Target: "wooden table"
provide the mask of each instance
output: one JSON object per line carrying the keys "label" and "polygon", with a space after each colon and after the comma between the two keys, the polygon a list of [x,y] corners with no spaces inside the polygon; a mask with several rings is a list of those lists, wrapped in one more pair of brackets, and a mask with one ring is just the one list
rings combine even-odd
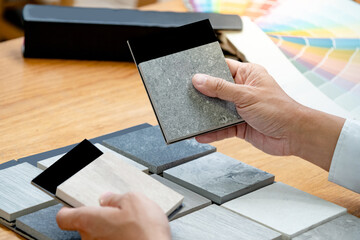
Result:
{"label": "wooden table", "polygon": [[[0,163],[80,142],[83,138],[92,138],[143,123],[157,124],[154,114],[137,70],[133,63],[90,61],[34,59],[24,59],[21,54],[22,38],[0,43]],[[233,138],[214,143],[220,152],[271,173],[276,176],[276,181],[280,181],[309,193],[347,208],[353,215],[360,216],[360,195],[327,181],[328,173],[321,169],[297,157],[274,157],[261,152],[242,140]],[[142,9],[187,11],[180,0],[175,0],[170,2],[155,4]],[[18,235],[0,226],[0,239],[21,239]]]}

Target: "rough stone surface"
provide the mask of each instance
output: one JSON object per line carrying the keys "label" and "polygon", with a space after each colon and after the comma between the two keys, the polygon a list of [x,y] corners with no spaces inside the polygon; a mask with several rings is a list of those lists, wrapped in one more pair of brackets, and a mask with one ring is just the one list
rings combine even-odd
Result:
{"label": "rough stone surface", "polygon": [[337,205],[292,187],[280,182],[278,182],[238,198],[221,205],[224,207],[240,214],[241,215],[253,220],[282,233],[284,239],[290,239],[312,228],[320,225],[326,222],[346,213],[346,209]]}
{"label": "rough stone surface", "polygon": [[271,174],[241,162],[218,152],[216,152],[205,156],[185,164],[169,169],[164,172],[164,177],[206,197],[219,204],[220,204],[270,184],[274,182],[274,176]]}
{"label": "rough stone surface", "polygon": [[207,144],[200,144],[193,139],[181,141],[170,145],[166,144],[160,130],[159,126],[153,126],[110,139],[104,140],[103,144],[113,150],[149,168],[150,172],[158,174],[169,168],[179,165],[194,159],[216,151],[216,148]]}
{"label": "rough stone surface", "polygon": [[260,240],[281,239],[281,234],[243,217],[216,205],[212,205],[170,222],[171,231],[173,240],[186,240],[190,239],[203,240],[216,240],[220,239],[233,240],[246,240],[253,239]]}
{"label": "rough stone surface", "polygon": [[138,64],[148,93],[166,140],[169,143],[198,135],[202,133],[225,127],[243,121],[237,112],[234,104],[215,98],[211,98],[202,94],[195,89],[192,84],[192,77],[197,73],[202,73],[217,77],[222,78],[230,82],[234,82],[218,42],[215,42],[169,55]]}
{"label": "rough stone surface", "polygon": [[21,217],[16,220],[16,227],[27,234],[37,239],[42,240],[70,240],[81,239],[80,234],[75,231],[64,231],[59,228],[56,221],[56,215],[63,205],[58,203],[57,205],[49,207],[27,215]]}

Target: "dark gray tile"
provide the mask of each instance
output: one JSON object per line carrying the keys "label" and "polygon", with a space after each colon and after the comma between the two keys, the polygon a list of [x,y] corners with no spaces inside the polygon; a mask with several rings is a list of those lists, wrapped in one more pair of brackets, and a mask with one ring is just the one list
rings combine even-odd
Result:
{"label": "dark gray tile", "polygon": [[233,240],[246,240],[253,239],[260,240],[281,239],[281,234],[243,217],[216,205],[212,205],[170,222],[171,231],[173,240],[186,240],[190,239],[203,240],[216,240],[220,239]]}
{"label": "dark gray tile", "polygon": [[59,204],[54,206],[43,209],[38,211],[21,217],[16,219],[16,228],[37,239],[42,240],[70,240],[81,239],[79,233],[75,231],[64,231],[59,228],[56,221],[56,215],[63,205]]}
{"label": "dark gray tile", "polygon": [[295,240],[309,240],[307,239],[316,240],[349,240],[360,239],[360,219],[354,216],[349,214],[344,215],[339,217],[326,223],[304,233],[292,239]]}
{"label": "dark gray tile", "polygon": [[172,216],[171,215],[170,220],[173,220],[186,215],[193,212],[205,207],[211,205],[211,201],[208,199],[183,187],[177,184],[158,175],[155,174],[150,176],[170,188],[182,195],[184,198],[182,205],[182,208]]}
{"label": "dark gray tile", "polygon": [[234,81],[225,60],[222,51],[218,42],[214,42],[208,44],[162,57],[143,62],[138,65],[140,71],[145,85],[154,109],[167,142],[170,143],[192,137],[203,133],[235,124],[242,121],[241,117],[239,116],[233,103],[214,98],[207,97],[196,90],[192,84],[192,77],[197,73],[202,73],[221,78],[233,83]]}
{"label": "dark gray tile", "polygon": [[207,144],[201,144],[192,139],[179,142],[169,145],[166,144],[160,130],[159,126],[153,126],[110,139],[104,140],[103,144],[113,150],[149,168],[150,172],[158,174],[169,168],[179,165],[194,159],[216,151],[216,148]]}
{"label": "dark gray tile", "polygon": [[241,162],[218,152],[216,152],[205,156],[185,164],[164,171],[164,177],[206,197],[210,199],[216,203],[220,204],[270,184],[274,182],[274,176],[271,174]]}

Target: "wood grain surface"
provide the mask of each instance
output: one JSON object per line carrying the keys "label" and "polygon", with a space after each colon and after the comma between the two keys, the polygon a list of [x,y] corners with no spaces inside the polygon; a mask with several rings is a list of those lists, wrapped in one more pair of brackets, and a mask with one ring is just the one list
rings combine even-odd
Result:
{"label": "wood grain surface", "polygon": [[[156,119],[134,63],[89,61],[34,59],[24,59],[21,54],[23,38],[0,43],[0,163],[80,142],[84,138],[92,138],[146,122],[156,125]],[[328,181],[328,173],[321,169],[297,157],[280,157],[270,156],[256,149],[244,141],[234,138],[214,143],[218,151],[275,175],[275,180],[280,181],[309,193],[347,208],[353,215],[360,216],[360,195]],[[144,7],[149,10],[166,10],[187,11],[180,0],[175,0]],[[17,235],[0,225],[0,240],[22,239]]]}

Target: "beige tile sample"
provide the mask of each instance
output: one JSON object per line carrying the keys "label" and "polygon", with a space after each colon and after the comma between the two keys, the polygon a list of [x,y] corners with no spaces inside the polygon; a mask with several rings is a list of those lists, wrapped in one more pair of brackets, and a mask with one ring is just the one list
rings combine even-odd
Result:
{"label": "beige tile sample", "polygon": [[75,174],[63,183],[57,187],[56,196],[74,207],[84,206],[99,206],[98,198],[105,192],[112,192],[122,194],[132,191],[145,193],[144,194],[159,205],[168,216],[170,214],[181,205],[184,197],[178,193],[162,184],[133,166],[120,159],[108,152],[105,153],[88,165]]}

